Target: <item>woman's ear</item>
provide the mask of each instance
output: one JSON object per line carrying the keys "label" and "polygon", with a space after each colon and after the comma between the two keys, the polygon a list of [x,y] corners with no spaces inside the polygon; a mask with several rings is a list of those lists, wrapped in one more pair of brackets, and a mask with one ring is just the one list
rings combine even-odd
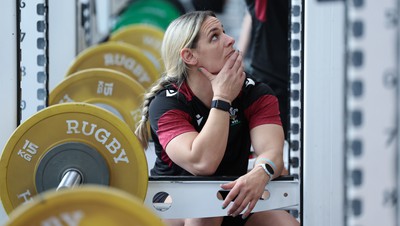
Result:
{"label": "woman's ear", "polygon": [[197,58],[198,57],[195,57],[191,49],[187,48],[183,48],[180,52],[181,57],[184,62],[189,65],[196,65],[198,63]]}

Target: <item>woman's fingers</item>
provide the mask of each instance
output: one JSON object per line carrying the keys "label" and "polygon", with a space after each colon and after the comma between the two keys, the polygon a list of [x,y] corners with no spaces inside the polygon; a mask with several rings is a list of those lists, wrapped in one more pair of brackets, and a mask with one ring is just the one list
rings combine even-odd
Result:
{"label": "woman's fingers", "polygon": [[211,74],[213,73],[208,72],[208,70],[202,67],[199,67],[198,70],[199,71],[209,79],[210,81],[215,78],[215,75]]}
{"label": "woman's fingers", "polygon": [[239,51],[238,50],[234,50],[236,51],[232,54],[231,55],[227,61],[224,66],[226,69],[230,69],[235,66],[237,59],[240,55]]}
{"label": "woman's fingers", "polygon": [[249,202],[248,198],[246,197],[247,196],[242,194],[244,193],[239,193],[239,194],[236,198],[232,204],[231,208],[229,209],[227,214],[230,215],[234,216],[234,217],[240,214],[247,206]]}
{"label": "woman's fingers", "polygon": [[236,216],[237,216],[243,212],[244,210],[243,217],[245,218],[249,215],[254,208],[258,200],[258,197],[254,197],[250,196],[244,192],[239,192],[238,196],[237,194],[230,208],[227,213],[227,215]]}
{"label": "woman's fingers", "polygon": [[244,68],[243,57],[241,52],[238,52],[238,55],[235,61],[235,63],[232,67],[232,70],[234,70],[234,72],[240,73],[244,71]]}
{"label": "woman's fingers", "polygon": [[225,63],[221,71],[217,75],[210,73],[207,69],[202,67],[197,69],[210,80],[214,94],[217,96],[221,96],[230,101],[237,97],[241,90],[245,79],[245,75],[243,69],[243,59],[241,55],[238,51],[234,51],[229,58]]}
{"label": "woman's fingers", "polygon": [[249,216],[251,212],[254,208],[258,200],[259,199],[255,200],[254,200],[249,203],[248,207],[244,213],[243,212],[242,218],[245,219]]}
{"label": "woman's fingers", "polygon": [[237,216],[243,212],[242,218],[246,218],[254,208],[257,202],[261,196],[264,189],[260,188],[249,180],[242,177],[235,181],[220,186],[225,189],[231,189],[223,203],[222,208],[226,208],[231,202],[231,205],[227,213],[229,215],[233,216]]}
{"label": "woman's fingers", "polygon": [[226,198],[224,200],[222,204],[222,208],[225,209],[229,204],[237,195],[238,193],[238,189],[235,189],[235,185],[236,181],[232,181],[234,182],[231,182],[220,186],[224,189],[232,189],[228,194]]}

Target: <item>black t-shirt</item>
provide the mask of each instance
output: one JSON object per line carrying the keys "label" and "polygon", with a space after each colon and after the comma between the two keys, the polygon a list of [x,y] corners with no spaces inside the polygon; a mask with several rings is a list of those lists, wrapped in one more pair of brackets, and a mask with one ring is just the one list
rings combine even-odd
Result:
{"label": "black t-shirt", "polygon": [[[169,157],[165,151],[166,145],[174,138],[182,133],[194,131],[200,132],[207,120],[209,114],[210,108],[206,106],[195,96],[185,82],[178,88],[175,84],[171,84],[157,93],[155,97],[151,102],[149,108],[149,117],[152,137],[155,145],[156,156],[157,156],[154,168],[150,170],[152,176],[160,176],[164,175],[173,176],[182,176],[191,174],[173,162]],[[238,97],[233,101],[230,110],[230,125],[228,143],[224,156],[217,170],[213,176],[241,176],[247,172],[248,161],[251,143],[250,138],[250,130],[255,127],[262,124],[277,124],[281,125],[278,102],[272,91],[266,84],[260,83],[256,83],[253,79],[247,78],[242,90]]]}

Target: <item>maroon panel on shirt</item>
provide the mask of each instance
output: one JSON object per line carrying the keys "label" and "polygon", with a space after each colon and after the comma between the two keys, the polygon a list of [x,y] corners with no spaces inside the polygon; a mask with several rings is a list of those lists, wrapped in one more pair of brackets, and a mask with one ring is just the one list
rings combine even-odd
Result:
{"label": "maroon panel on shirt", "polygon": [[164,148],[161,153],[161,158],[163,162],[167,163],[169,167],[172,167],[173,162],[169,157]]}
{"label": "maroon panel on shirt", "polygon": [[266,20],[267,3],[267,0],[256,0],[255,5],[255,12],[256,18],[262,22],[265,22]]}
{"label": "maroon panel on shirt", "polygon": [[176,84],[172,84],[175,88],[175,89],[179,90],[180,93],[184,95],[187,101],[191,101],[194,95],[192,90],[190,88],[186,82],[183,82],[181,86],[180,87],[177,85]]}
{"label": "maroon panel on shirt", "polygon": [[186,132],[191,132],[196,131],[191,123],[191,117],[186,112],[179,110],[171,110],[166,112],[162,115],[158,121],[158,129],[157,133],[159,141],[165,151],[167,145],[171,140],[177,136]]}
{"label": "maroon panel on shirt", "polygon": [[266,124],[275,124],[282,125],[280,117],[279,107],[278,100],[275,96],[271,95],[267,95],[263,96],[258,99],[253,103],[245,110],[245,114],[249,121],[249,128],[251,129],[259,125]]}

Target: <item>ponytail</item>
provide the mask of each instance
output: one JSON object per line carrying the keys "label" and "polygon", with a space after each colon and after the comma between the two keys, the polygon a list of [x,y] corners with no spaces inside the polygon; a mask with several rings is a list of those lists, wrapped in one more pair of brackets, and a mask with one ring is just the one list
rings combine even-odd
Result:
{"label": "ponytail", "polygon": [[136,127],[135,133],[139,140],[143,148],[146,149],[148,148],[149,136],[148,125],[147,123],[149,115],[149,106],[151,101],[159,91],[163,89],[166,85],[171,83],[170,79],[171,80],[176,80],[170,78],[166,76],[162,76],[151,88],[149,92],[147,92],[144,96],[144,100],[141,109],[142,118],[137,122]]}

